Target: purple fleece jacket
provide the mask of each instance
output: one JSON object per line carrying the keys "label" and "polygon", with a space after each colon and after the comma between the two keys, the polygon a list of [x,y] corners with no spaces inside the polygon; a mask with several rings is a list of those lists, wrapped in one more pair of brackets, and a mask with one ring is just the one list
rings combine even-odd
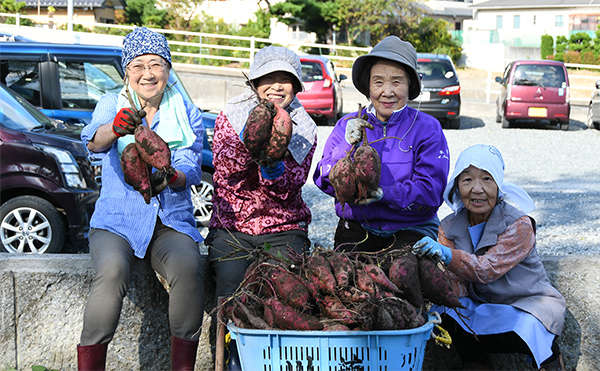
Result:
{"label": "purple fleece jacket", "polygon": [[[383,197],[380,201],[365,206],[347,205],[342,206],[336,199],[335,207],[337,215],[342,218],[355,221],[372,228],[388,231],[418,225],[434,218],[443,200],[442,196],[448,177],[450,159],[448,146],[439,121],[429,115],[407,106],[403,110],[394,112],[385,126],[379,121],[373,113],[368,113],[368,121],[375,126],[373,130],[367,129],[368,143],[383,137],[389,137],[370,145],[377,150],[382,162],[380,185],[383,191]],[[335,191],[328,178],[330,170],[352,148],[345,140],[346,121],[358,115],[352,112],[339,120],[328,138],[323,151],[323,156],[317,165],[313,178],[316,185],[324,192],[335,197]]]}

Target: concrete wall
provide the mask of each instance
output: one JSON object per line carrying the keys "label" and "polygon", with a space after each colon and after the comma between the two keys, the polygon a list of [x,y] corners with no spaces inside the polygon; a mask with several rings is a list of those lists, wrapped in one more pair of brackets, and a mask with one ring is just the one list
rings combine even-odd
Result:
{"label": "concrete wall", "polygon": [[[10,254],[0,254],[0,370],[12,367],[18,370],[30,370],[33,365],[42,365],[50,369],[77,370],[76,349],[82,325],[82,315],[94,273],[89,254],[25,256]],[[133,277],[123,308],[120,322],[114,338],[108,348],[107,369],[112,370],[168,370],[170,366],[170,348],[167,312],[168,294],[154,272],[139,260],[135,266]],[[560,343],[569,370],[597,370],[600,363],[600,297],[597,292],[600,287],[600,256],[575,256],[553,257],[542,257],[552,281],[565,297],[568,304],[567,322]],[[213,306],[207,304],[196,370],[213,370],[214,327],[208,314]],[[423,368],[434,370],[448,369],[460,365],[453,350],[440,347],[429,341]],[[492,358],[497,369],[530,370],[522,355],[502,355]],[[214,303],[212,282],[208,281],[206,300],[209,304]]]}

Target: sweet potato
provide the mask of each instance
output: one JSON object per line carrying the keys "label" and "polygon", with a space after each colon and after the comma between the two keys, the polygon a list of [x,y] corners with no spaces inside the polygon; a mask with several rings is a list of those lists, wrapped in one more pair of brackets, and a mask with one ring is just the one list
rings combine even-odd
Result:
{"label": "sweet potato", "polygon": [[267,330],[272,328],[264,319],[260,317],[252,311],[249,307],[239,301],[233,305],[238,307],[244,315],[248,322],[253,328],[258,329],[263,329]]}
{"label": "sweet potato", "polygon": [[266,100],[262,100],[256,107],[254,107],[247,118],[243,134],[243,141],[250,154],[253,159],[258,160],[270,137],[272,129],[273,120],[277,112],[274,104]]}
{"label": "sweet potato", "polygon": [[329,174],[329,179],[335,191],[336,197],[341,204],[343,205],[350,202],[354,203],[358,193],[355,169],[355,165],[349,157],[344,157],[335,164]]}
{"label": "sweet potato", "polygon": [[320,302],[321,312],[324,316],[331,319],[335,319],[342,323],[346,325],[353,325],[357,323],[357,313],[353,312],[344,306],[342,302],[337,297],[333,296],[325,296]]}
{"label": "sweet potato", "polygon": [[299,312],[286,304],[274,298],[267,298],[263,304],[271,309],[273,316],[274,323],[278,325],[280,328],[290,330],[323,330],[323,325],[318,318],[309,314]]}
{"label": "sweet potato", "polygon": [[272,269],[269,278],[275,289],[280,300],[289,305],[296,308],[305,308],[309,303],[311,296],[308,290],[298,277],[281,269]]}
{"label": "sweet potato", "polygon": [[354,286],[348,286],[338,290],[337,293],[341,300],[346,303],[351,302],[355,303],[369,300],[371,297],[369,294],[360,290]]}
{"label": "sweet potato", "polygon": [[389,279],[403,292],[398,296],[407,300],[416,307],[420,309],[423,304],[423,298],[419,274],[418,264],[416,256],[409,251],[406,251],[394,259],[389,269]]}
{"label": "sweet potato", "polygon": [[434,304],[441,305],[452,308],[463,307],[460,303],[457,296],[452,289],[451,285],[446,274],[437,264],[427,257],[418,258],[419,275],[422,289],[425,297]]}
{"label": "sweet potato", "polygon": [[135,142],[140,156],[144,162],[153,167],[160,170],[164,170],[171,166],[171,152],[167,143],[155,132],[151,129],[140,124],[135,130],[134,134],[135,138]]}
{"label": "sweet potato", "polygon": [[293,126],[291,118],[287,111],[277,105],[275,105],[277,112],[273,120],[271,134],[265,148],[265,157],[271,161],[278,161],[283,159],[292,136]]}
{"label": "sweet potato", "polygon": [[356,178],[359,183],[363,185],[369,190],[376,189],[379,185],[381,170],[381,161],[378,153],[374,148],[367,144],[363,144],[357,148],[354,154],[354,159]]}
{"label": "sweet potato", "polygon": [[337,322],[333,321],[335,322],[328,323],[324,323],[324,331],[350,331],[350,328],[347,326],[341,323]]}
{"label": "sweet potato", "polygon": [[321,255],[313,254],[309,259],[307,263],[307,269],[310,275],[314,276],[313,281],[319,289],[323,292],[327,294],[333,295],[335,293],[336,281],[334,274],[333,276],[332,268],[329,262]]}
{"label": "sweet potato", "polygon": [[135,143],[129,143],[124,149],[121,155],[121,166],[124,176],[124,181],[131,186],[141,194],[148,205],[150,203],[151,195],[150,173],[147,164],[144,162],[139,154],[137,147]]}
{"label": "sweet potato", "polygon": [[387,290],[395,294],[400,294],[401,292],[395,284],[391,281],[389,279],[381,268],[374,264],[365,264],[362,269],[367,273],[368,273],[372,280],[376,283],[382,286]]}
{"label": "sweet potato", "polygon": [[356,270],[356,287],[360,290],[368,294],[374,298],[378,296],[377,289],[375,283],[366,271],[361,268]]}
{"label": "sweet potato", "polygon": [[338,287],[341,288],[348,286],[354,279],[355,273],[354,265],[352,263],[348,255],[342,252],[334,252],[331,257],[330,261]]}

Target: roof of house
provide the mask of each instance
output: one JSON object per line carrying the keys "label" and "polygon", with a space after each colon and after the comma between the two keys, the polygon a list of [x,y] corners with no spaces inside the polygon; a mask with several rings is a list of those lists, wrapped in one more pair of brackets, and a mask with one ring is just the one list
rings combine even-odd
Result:
{"label": "roof of house", "polygon": [[[109,3],[117,9],[123,9],[125,5],[125,2],[121,0],[73,0],[73,8],[102,8]],[[68,0],[25,0],[27,7],[38,7],[38,5],[43,8],[50,6],[57,8],[68,8]]]}
{"label": "roof of house", "polygon": [[469,6],[472,8],[481,9],[500,9],[523,8],[558,8],[581,7],[587,7],[600,6],[600,0],[523,0],[490,0]]}

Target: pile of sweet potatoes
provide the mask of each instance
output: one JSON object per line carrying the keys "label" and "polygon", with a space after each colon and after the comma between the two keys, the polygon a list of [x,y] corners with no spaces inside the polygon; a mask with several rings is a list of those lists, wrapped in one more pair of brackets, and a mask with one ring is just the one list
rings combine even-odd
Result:
{"label": "pile of sweet potatoes", "polygon": [[246,271],[245,278],[236,291],[219,309],[238,327],[258,329],[311,330],[342,331],[357,330],[397,330],[419,327],[426,322],[428,304],[432,303],[455,307],[461,306],[450,287],[445,271],[428,258],[418,258],[407,248],[377,253],[344,252],[335,250],[316,248],[309,254],[301,255],[291,252],[286,258],[275,257],[265,252],[261,253]]}
{"label": "pile of sweet potatoes", "polygon": [[142,195],[146,203],[149,204],[152,197],[155,196],[152,192],[152,186],[150,176],[153,168],[163,171],[175,171],[171,167],[171,152],[167,143],[155,132],[151,129],[142,125],[138,125],[134,131],[135,142],[128,144],[124,149],[121,155],[121,167],[124,174],[124,180]]}

